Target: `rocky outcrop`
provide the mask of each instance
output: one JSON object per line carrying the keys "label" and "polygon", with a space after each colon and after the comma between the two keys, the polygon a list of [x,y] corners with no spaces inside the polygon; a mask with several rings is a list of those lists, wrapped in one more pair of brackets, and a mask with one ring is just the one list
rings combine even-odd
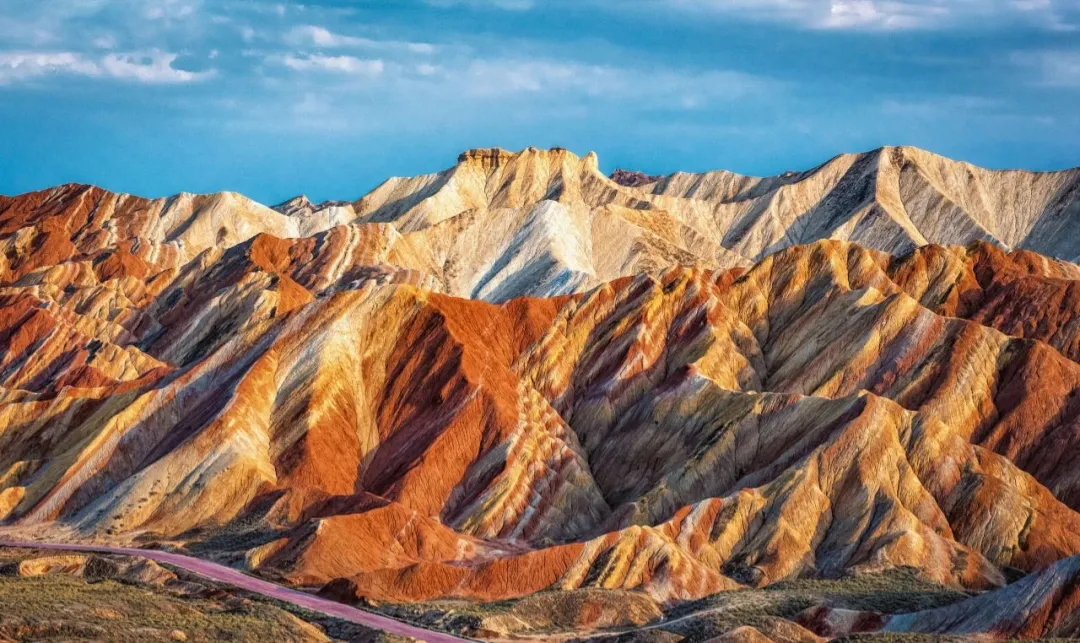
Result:
{"label": "rocky outcrop", "polygon": [[59,574],[82,577],[91,582],[100,582],[106,580],[113,580],[131,584],[149,586],[163,586],[177,580],[177,575],[150,560],[75,554],[56,555],[31,557],[0,567],[0,575],[8,575],[29,578],[53,574]]}
{"label": "rocky outcrop", "polygon": [[82,575],[90,559],[89,556],[73,554],[65,555],[46,556],[24,560],[7,565],[0,572],[6,575],[12,575],[24,578],[29,578],[51,574],[57,574]]}
{"label": "rocky outcrop", "polygon": [[853,633],[882,632],[962,637],[979,637],[985,640],[1046,639],[1071,639],[1080,634],[1080,558],[1075,557],[1060,562],[996,591],[986,593],[946,607],[897,615],[851,611],[818,607],[799,615],[797,620],[821,635],[836,637]]}
{"label": "rocky outcrop", "polygon": [[890,617],[884,627],[884,631],[895,632],[959,635],[986,634],[1003,639],[1075,638],[1080,632],[1080,560],[1074,558],[1058,563],[1039,573],[1030,576],[999,591],[988,593],[946,608]]}
{"label": "rocky outcrop", "polygon": [[609,178],[617,184],[628,187],[640,187],[658,182],[665,177],[658,175],[648,175],[639,171],[627,170],[619,168],[614,171]]}

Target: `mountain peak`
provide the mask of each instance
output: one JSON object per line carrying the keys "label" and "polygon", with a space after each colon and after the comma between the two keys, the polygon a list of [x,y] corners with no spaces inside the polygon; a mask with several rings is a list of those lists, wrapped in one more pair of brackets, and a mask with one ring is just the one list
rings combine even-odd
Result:
{"label": "mountain peak", "polygon": [[473,165],[486,170],[496,169],[509,163],[525,161],[536,162],[565,162],[580,161],[598,168],[598,159],[595,152],[591,152],[582,157],[562,147],[554,147],[547,149],[529,147],[517,152],[497,148],[477,148],[471,149],[458,156],[458,165]]}
{"label": "mountain peak", "polygon": [[297,196],[271,207],[272,209],[280,213],[290,216],[304,212],[309,211],[315,207],[306,195],[301,194]]}
{"label": "mountain peak", "polygon": [[485,167],[497,167],[502,164],[511,159],[516,154],[501,148],[473,148],[459,155],[458,163],[463,165],[472,164],[476,164]]}
{"label": "mountain peak", "polygon": [[[300,195],[272,207],[274,211],[292,218],[309,218],[321,212],[344,208],[351,205],[348,201],[326,201],[314,204],[306,195]],[[346,218],[342,219],[331,215],[327,220],[326,226],[331,226],[335,224],[347,223],[351,216],[346,213]],[[326,228],[322,227],[317,230],[310,230],[312,233]]]}

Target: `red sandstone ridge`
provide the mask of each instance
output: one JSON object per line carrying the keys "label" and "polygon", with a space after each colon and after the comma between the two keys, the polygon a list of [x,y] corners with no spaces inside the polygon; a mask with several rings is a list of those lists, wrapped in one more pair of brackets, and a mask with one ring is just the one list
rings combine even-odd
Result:
{"label": "red sandstone ridge", "polygon": [[[160,352],[184,356],[179,374],[143,385],[117,413],[83,415],[55,447],[23,435],[4,463],[20,499],[8,516],[21,526],[59,520],[92,533],[149,531],[168,537],[252,517],[282,532],[281,538],[248,553],[252,566],[309,584],[347,576],[359,595],[400,600],[455,595],[476,598],[516,596],[546,588],[602,587],[640,589],[663,603],[800,576],[911,566],[938,582],[976,589],[1000,585],[1002,567],[1032,571],[1080,551],[1077,493],[1067,463],[1076,413],[1067,392],[1080,384],[1080,366],[1046,344],[1015,339],[980,324],[936,315],[892,282],[889,259],[848,244],[830,243],[784,251],[733,281],[724,274],[681,269],[612,284],[573,298],[516,301],[499,306],[427,293],[410,286],[373,286],[316,299],[278,316],[255,318],[201,351],[179,350],[188,331],[175,334]],[[255,240],[214,263],[222,298],[241,284],[224,276],[268,274],[261,291],[269,294],[289,276],[296,244]],[[91,404],[75,389],[51,407]],[[196,307],[180,318],[216,314],[220,305]],[[363,558],[341,557],[344,551],[368,551]]]}
{"label": "red sandstone ridge", "polygon": [[[722,233],[704,231],[737,203],[823,177],[788,177],[784,185],[676,175],[631,194],[567,151],[510,153],[488,150],[466,154],[448,175],[390,182],[355,204],[292,202],[273,212],[234,195],[184,196],[155,202],[72,185],[0,201],[0,522],[14,530],[114,541],[168,541],[211,552],[253,571],[349,600],[506,599],[540,592],[630,591],[667,608],[729,590],[908,569],[925,580],[986,597],[1019,574],[1039,574],[1080,553],[1080,361],[1080,268],[1067,261],[976,239],[964,246],[921,243],[873,249],[848,240],[821,240],[735,255],[768,237],[745,217]],[[848,171],[897,168],[900,191],[918,188],[940,162],[906,151],[851,161]],[[867,196],[865,224],[890,230]],[[1053,604],[1053,623],[1071,622],[1072,603]],[[1067,631],[1056,625],[1016,632],[1048,635]],[[834,627],[839,613],[819,612]]]}

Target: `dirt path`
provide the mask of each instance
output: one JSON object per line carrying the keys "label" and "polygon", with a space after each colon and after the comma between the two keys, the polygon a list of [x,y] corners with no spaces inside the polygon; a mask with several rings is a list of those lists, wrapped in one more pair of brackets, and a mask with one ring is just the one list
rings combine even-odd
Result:
{"label": "dirt path", "polygon": [[428,630],[373,613],[249,576],[235,569],[195,558],[167,552],[129,548],[88,545],[10,541],[0,540],[0,547],[113,554],[141,557],[180,568],[208,579],[226,584],[306,609],[392,634],[406,636],[434,643],[456,643],[470,640]]}

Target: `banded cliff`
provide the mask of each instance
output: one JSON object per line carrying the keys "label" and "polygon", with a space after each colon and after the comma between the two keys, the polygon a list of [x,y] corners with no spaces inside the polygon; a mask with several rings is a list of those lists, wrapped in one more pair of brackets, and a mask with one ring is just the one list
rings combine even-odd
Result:
{"label": "banded cliff", "polygon": [[[92,538],[146,534],[169,538],[254,523],[270,540],[246,553],[252,566],[308,585],[344,577],[362,595],[407,599],[453,595],[488,598],[519,595],[547,587],[636,587],[665,602],[800,576],[910,566],[941,582],[982,589],[1003,583],[1002,568],[1032,571],[1078,551],[1077,487],[1069,466],[1077,425],[1072,392],[1080,382],[1080,366],[1047,344],[1015,338],[978,323],[934,314],[892,281],[890,258],[832,241],[776,254],[743,275],[678,268],[607,285],[580,296],[492,305],[376,281],[247,321],[214,346],[185,351],[179,336],[149,354],[184,356],[148,383],[23,393],[5,405],[4,462],[8,522],[21,526],[66,525]],[[222,283],[219,303],[245,296],[257,278]]]}

